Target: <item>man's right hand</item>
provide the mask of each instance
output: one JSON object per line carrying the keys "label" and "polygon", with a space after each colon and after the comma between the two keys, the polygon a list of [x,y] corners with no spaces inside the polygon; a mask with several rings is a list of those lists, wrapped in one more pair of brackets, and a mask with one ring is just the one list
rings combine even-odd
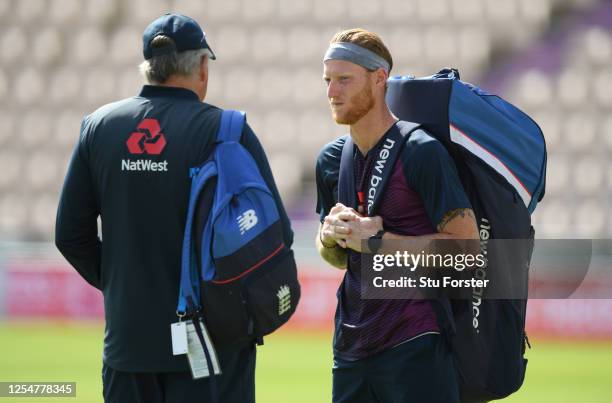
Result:
{"label": "man's right hand", "polygon": [[336,244],[343,248],[347,247],[346,238],[351,232],[351,229],[346,219],[353,217],[358,217],[359,215],[354,209],[346,206],[341,203],[337,203],[325,218],[321,228],[320,239],[324,247],[329,248],[334,247]]}

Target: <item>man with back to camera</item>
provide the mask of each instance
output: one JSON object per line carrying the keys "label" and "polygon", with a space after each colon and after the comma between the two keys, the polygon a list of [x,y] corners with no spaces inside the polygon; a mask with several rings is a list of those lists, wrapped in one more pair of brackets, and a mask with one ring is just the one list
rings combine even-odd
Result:
{"label": "man with back to camera", "polygon": [[[186,356],[172,356],[170,324],[177,321],[176,308],[181,267],[181,251],[190,187],[190,169],[199,167],[211,153],[220,122],[221,110],[203,102],[207,92],[209,60],[215,57],[200,26],[191,18],[176,14],[167,14],[152,22],[145,30],[143,36],[144,61],[140,67],[147,83],[137,96],[106,105],[83,119],[79,140],[72,156],[59,203],[56,227],[56,246],[88,283],[103,292],[106,324],[103,360],[103,393],[105,402],[131,403],[184,402],[208,401],[210,394],[209,378],[192,380]],[[254,402],[255,345],[251,342],[217,352],[222,374],[214,377],[221,402]],[[292,245],[293,234],[263,149],[251,128],[245,125],[240,142],[254,158],[266,183],[272,192],[281,216],[286,246]],[[102,221],[102,242],[97,236],[97,216]]]}
{"label": "man with back to camera", "polygon": [[446,317],[433,300],[401,300],[361,299],[361,240],[392,240],[478,239],[475,218],[453,162],[443,145],[423,130],[416,130],[410,136],[396,162],[382,194],[377,216],[368,217],[362,195],[367,192],[376,158],[386,138],[392,133],[404,129],[407,122],[398,121],[390,112],[385,102],[386,84],[392,65],[392,58],[387,48],[377,34],[361,29],[352,29],[339,32],[333,37],[324,58],[324,78],[333,118],[339,124],[350,125],[350,136],[354,144],[353,157],[355,190],[360,193],[358,211],[338,202],[338,182],[341,153],[347,136],[341,137],[323,147],[316,164],[317,208],[321,222],[316,239],[317,248],[322,257],[333,266],[347,271],[337,293],[338,303],[335,319],[333,382],[333,402],[382,402],[459,402],[459,390],[451,354],[442,333]]}

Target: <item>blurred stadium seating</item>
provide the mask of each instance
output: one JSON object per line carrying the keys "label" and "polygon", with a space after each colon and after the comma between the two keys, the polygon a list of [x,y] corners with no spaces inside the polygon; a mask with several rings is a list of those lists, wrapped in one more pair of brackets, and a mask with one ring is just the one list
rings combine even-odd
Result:
{"label": "blurred stadium seating", "polygon": [[[49,319],[100,319],[103,315],[102,294],[87,285],[51,245],[57,200],[82,117],[107,102],[135,95],[142,85],[137,66],[141,61],[141,33],[148,22],[166,11],[178,11],[200,21],[218,58],[211,65],[207,102],[223,107],[242,109],[264,145],[293,222],[296,256],[299,263],[303,296],[291,325],[300,329],[329,328],[336,305],[335,291],[343,273],[328,268],[316,253],[311,242],[316,231],[314,161],[322,146],[348,129],[332,123],[323,86],[321,58],[334,31],[359,26],[379,32],[394,56],[393,74],[430,75],[445,66],[459,67],[463,79],[500,95],[519,106],[539,123],[546,137],[549,154],[546,196],[533,217],[538,238],[612,238],[612,31],[612,2],[598,0],[195,0],[0,0],[0,22],[5,32],[0,37],[0,319],[44,318]],[[529,302],[528,333],[538,335],[611,340],[612,326],[609,316],[611,300],[596,298],[610,296],[610,277],[597,277],[610,267],[612,252],[608,246],[602,255],[601,270],[591,270],[583,285],[591,299],[533,299]]]}
{"label": "blurred stadium seating", "polygon": [[[243,109],[267,151],[276,179],[292,219],[302,292],[301,302],[289,326],[301,331],[324,329],[325,338],[315,351],[309,343],[314,333],[305,333],[275,356],[270,341],[258,362],[258,390],[300,391],[295,382],[316,373],[307,390],[329,395],[330,334],[336,303],[336,290],[344,272],[329,268],[316,253],[312,241],[316,232],[314,162],[321,147],[348,129],[332,122],[325,94],[321,61],[331,35],[340,29],[359,26],[378,32],[391,50],[395,62],[392,74],[427,76],[446,66],[459,67],[462,78],[508,99],[533,117],[543,129],[549,150],[546,196],[533,217],[537,238],[612,238],[612,0],[0,0],[0,183],[0,335],[4,335],[1,370],[7,380],[31,379],[79,380],[80,402],[89,393],[98,402],[100,391],[99,366],[101,327],[69,337],[65,325],[73,321],[104,319],[102,293],[86,284],[58,253],[52,243],[57,200],[70,155],[77,140],[82,117],[107,102],[137,94],[142,84],[137,68],[142,59],[141,32],[150,21],[169,10],[189,15],[201,23],[218,58],[211,65],[207,102],[226,108]],[[611,274],[612,244],[608,239],[595,256],[582,286],[588,296],[565,299],[530,299],[526,327],[532,341],[526,394],[514,401],[605,401],[609,400],[609,361],[604,353],[586,348],[595,340],[603,340],[608,351],[612,335],[612,279]],[[61,324],[56,334],[44,327],[15,332],[15,324],[41,319]],[[548,342],[532,343],[552,337],[589,340],[568,349],[564,344],[545,355]],[[287,365],[283,357],[298,350],[310,359],[321,358],[318,365],[301,359],[298,366]],[[82,359],[85,367],[73,366],[66,356]],[[266,360],[283,366],[266,371]],[[292,381],[279,383],[279,371]],[[575,371],[564,378],[559,370]]]}
{"label": "blurred stadium seating", "polygon": [[[394,74],[427,75],[446,65],[459,67],[464,79],[478,84],[484,83],[531,114],[543,128],[549,146],[548,195],[534,217],[541,237],[604,237],[612,235],[612,165],[608,162],[612,149],[612,17],[606,4],[592,0],[397,0],[312,0],[295,2],[280,0],[136,0],[0,0],[0,22],[5,30],[0,39],[0,240],[51,241],[57,198],[69,155],[78,135],[80,118],[104,103],[136,94],[142,82],[136,69],[142,58],[140,34],[148,22],[169,9],[190,15],[201,22],[219,59],[212,64],[208,101],[219,106],[244,109],[267,150],[282,192],[291,211],[307,205],[303,217],[311,213],[313,202],[301,202],[313,194],[313,163],[321,146],[346,130],[331,122],[321,78],[321,57],[332,34],[340,28],[362,26],[377,31],[390,47],[395,60]],[[591,16],[607,9],[607,25]]]}

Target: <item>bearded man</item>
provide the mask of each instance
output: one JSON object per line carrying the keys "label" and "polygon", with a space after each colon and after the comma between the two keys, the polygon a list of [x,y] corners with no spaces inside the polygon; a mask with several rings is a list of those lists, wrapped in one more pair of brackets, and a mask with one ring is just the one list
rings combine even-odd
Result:
{"label": "bearded man", "polygon": [[[377,34],[361,29],[351,29],[339,32],[334,36],[324,58],[324,78],[333,118],[338,124],[349,125],[350,134],[339,138],[324,147],[317,160],[316,175],[318,197],[317,208],[321,223],[316,239],[317,248],[321,256],[334,267],[347,270],[337,293],[338,303],[335,317],[333,387],[333,402],[459,402],[457,377],[445,333],[449,318],[433,299],[362,299],[361,254],[363,240],[417,240],[426,242],[436,239],[478,239],[476,221],[452,160],[443,145],[422,129],[414,130],[406,141],[380,197],[376,215],[369,216],[365,199],[377,158],[388,136],[404,133],[411,123],[398,121],[385,104],[386,84],[393,62],[389,51]],[[357,206],[348,206],[338,202],[340,162],[344,145],[350,137],[353,144],[351,151]]]}

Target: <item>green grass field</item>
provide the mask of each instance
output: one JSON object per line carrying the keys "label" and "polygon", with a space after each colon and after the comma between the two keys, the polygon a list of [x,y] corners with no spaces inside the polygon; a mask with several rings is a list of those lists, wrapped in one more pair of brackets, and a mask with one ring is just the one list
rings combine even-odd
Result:
{"label": "green grass field", "polygon": [[[101,351],[103,330],[100,324],[50,324],[0,323],[0,381],[77,381],[77,399],[60,400],[86,403],[101,402]],[[505,401],[514,403],[525,402],[582,402],[612,402],[612,343],[565,343],[540,340],[533,340],[533,349],[527,354],[530,361],[526,382],[521,391]],[[266,339],[266,344],[258,349],[257,380],[257,395],[259,403],[308,403],[329,402],[331,398],[331,334],[319,332],[299,333],[292,331],[283,331]],[[54,401],[50,398],[0,398],[0,401]]]}

